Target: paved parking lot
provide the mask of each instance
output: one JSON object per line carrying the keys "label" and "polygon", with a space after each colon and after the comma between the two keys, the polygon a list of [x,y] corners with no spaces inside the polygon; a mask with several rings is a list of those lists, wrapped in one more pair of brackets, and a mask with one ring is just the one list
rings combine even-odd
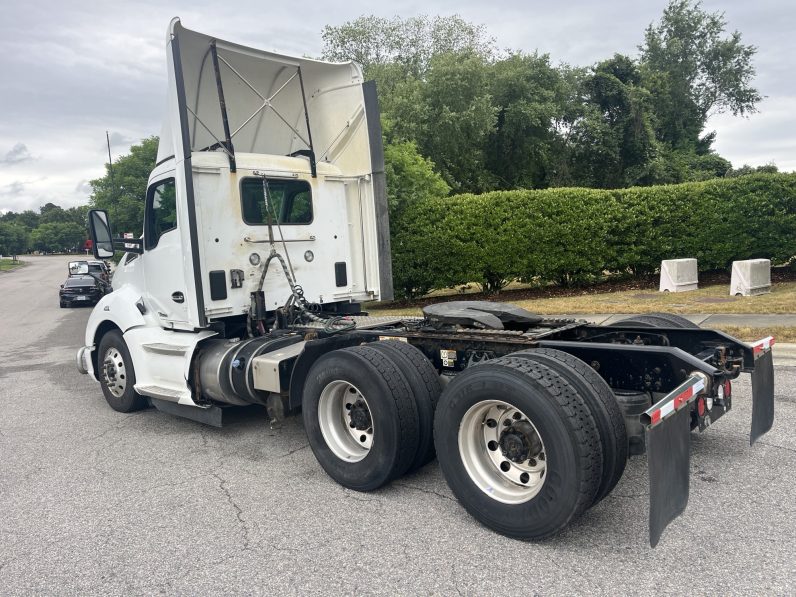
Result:
{"label": "paved parking lot", "polygon": [[58,309],[57,290],[66,274],[66,258],[37,258],[20,271],[0,277],[0,594],[283,593],[599,594],[608,593],[789,594],[796,585],[796,410],[796,368],[776,367],[776,417],[774,429],[752,449],[748,444],[750,386],[747,379],[735,383],[735,409],[704,434],[692,436],[691,495],[687,513],[672,524],[655,550],[647,546],[647,480],[645,459],[633,459],[614,492],[558,537],[536,544],[506,539],[480,526],[456,503],[435,463],[375,493],[361,494],[339,487],[325,475],[308,448],[300,418],[289,419],[281,429],[270,429],[263,410],[252,408],[238,410],[221,430],[149,410],[125,416],[108,408],[97,385],[74,368],[74,350],[81,345],[89,309]]}

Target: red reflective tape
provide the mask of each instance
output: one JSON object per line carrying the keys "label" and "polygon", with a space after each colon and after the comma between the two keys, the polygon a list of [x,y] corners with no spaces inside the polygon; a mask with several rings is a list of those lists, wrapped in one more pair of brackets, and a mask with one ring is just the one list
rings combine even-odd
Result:
{"label": "red reflective tape", "polygon": [[775,343],[775,339],[772,335],[756,342],[752,345],[753,353],[755,356],[764,351],[770,349]]}
{"label": "red reflective tape", "polygon": [[661,410],[659,409],[655,411],[654,411],[651,416],[651,424],[655,424],[660,421],[661,417]]}
{"label": "red reflective tape", "polygon": [[674,408],[677,409],[681,408],[694,394],[693,386],[688,388],[676,397],[674,399]]}

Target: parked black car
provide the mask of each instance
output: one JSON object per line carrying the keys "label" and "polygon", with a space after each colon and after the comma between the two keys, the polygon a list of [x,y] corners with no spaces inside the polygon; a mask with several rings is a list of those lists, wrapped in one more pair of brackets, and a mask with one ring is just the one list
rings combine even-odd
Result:
{"label": "parked black car", "polygon": [[110,284],[111,278],[110,270],[107,265],[102,261],[92,260],[88,262],[89,274],[90,274],[96,277],[100,277],[106,284]]}
{"label": "parked black car", "polygon": [[89,275],[72,275],[67,278],[64,284],[61,285],[59,296],[61,308],[80,304],[93,305],[97,303],[104,294],[102,287],[102,282],[93,276]]}

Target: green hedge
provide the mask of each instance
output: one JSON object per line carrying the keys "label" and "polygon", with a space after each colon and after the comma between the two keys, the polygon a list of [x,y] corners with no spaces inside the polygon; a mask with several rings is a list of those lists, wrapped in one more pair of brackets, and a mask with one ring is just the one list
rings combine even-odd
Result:
{"label": "green hedge", "polygon": [[734,259],[767,258],[783,263],[796,254],[796,174],[764,174],[683,184],[610,190],[567,188],[494,192],[481,195],[466,194],[423,201],[410,206],[393,225],[393,262],[396,292],[405,296],[415,296],[433,289],[477,282],[494,291],[512,279],[570,282],[588,281],[609,272],[625,272],[638,275],[656,272],[661,260],[696,256],[700,270],[728,268]]}

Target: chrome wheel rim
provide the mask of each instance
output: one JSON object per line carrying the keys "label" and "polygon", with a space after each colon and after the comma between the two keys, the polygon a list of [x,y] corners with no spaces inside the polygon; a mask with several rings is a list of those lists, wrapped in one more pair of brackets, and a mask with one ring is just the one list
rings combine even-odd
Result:
{"label": "chrome wheel rim", "polygon": [[336,380],[326,385],[320,396],[318,410],[319,425],[326,444],[337,457],[347,462],[359,462],[367,456],[372,446],[374,433],[372,418],[367,400],[355,386],[346,381]]}
{"label": "chrome wheel rim", "polygon": [[123,358],[119,350],[115,347],[110,347],[105,353],[103,361],[103,378],[106,385],[111,394],[118,398],[122,397],[127,387],[127,373]]}
{"label": "chrome wheel rim", "polygon": [[459,452],[464,466],[472,481],[487,495],[497,501],[508,504],[517,504],[529,501],[539,493],[545,481],[547,455],[541,437],[533,423],[523,412],[510,404],[499,400],[490,400],[477,403],[467,411],[461,421],[458,437]]}

